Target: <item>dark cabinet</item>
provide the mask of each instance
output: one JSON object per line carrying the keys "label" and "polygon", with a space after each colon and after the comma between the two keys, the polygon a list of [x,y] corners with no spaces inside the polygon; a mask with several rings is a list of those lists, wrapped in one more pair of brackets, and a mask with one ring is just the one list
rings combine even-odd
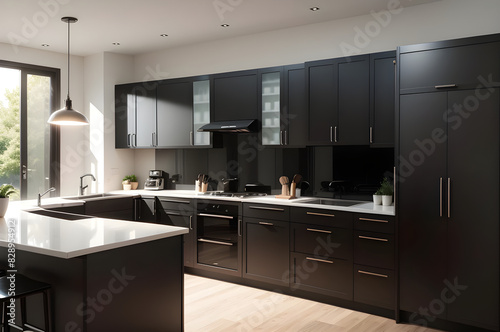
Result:
{"label": "dark cabinet", "polygon": [[86,200],[84,206],[85,214],[96,217],[105,218],[118,219],[132,221],[135,219],[134,212],[134,197],[130,196],[126,196],[122,197],[117,197],[99,200]]}
{"label": "dark cabinet", "polygon": [[136,207],[136,221],[155,223],[157,222],[157,210],[156,205],[157,207],[156,197],[143,197],[135,199]]}
{"label": "dark cabinet", "polygon": [[474,89],[485,81],[492,83],[500,81],[500,41],[455,46],[460,41],[447,41],[436,43],[432,50],[427,45],[406,46],[400,48],[400,93],[415,93],[436,91],[442,89]]}
{"label": "dark cabinet", "polygon": [[142,83],[115,85],[115,148],[153,147],[155,143],[156,127],[156,83],[146,82]]}
{"label": "dark cabinet", "polygon": [[395,301],[395,292],[394,288],[395,282],[395,270],[383,269],[370,266],[355,265],[354,266],[354,301],[371,305],[387,309],[394,309]]}
{"label": "dark cabinet", "polygon": [[213,120],[216,121],[239,120],[259,119],[258,106],[258,77],[256,70],[250,70],[213,75],[213,89],[211,92],[211,103],[214,111]]}
{"label": "dark cabinet", "polygon": [[395,139],[395,104],[396,54],[395,50],[394,51],[370,54],[370,139],[370,146],[375,147],[393,147]]}
{"label": "dark cabinet", "polygon": [[292,147],[307,145],[307,122],[308,116],[307,112],[305,70],[303,64],[263,69],[259,70],[260,91],[259,95],[261,99],[262,145]]}
{"label": "dark cabinet", "polygon": [[353,300],[353,252],[352,213],[320,209],[292,208],[291,212],[292,226],[291,238],[290,287],[294,289],[298,289],[327,295],[349,300]]}
{"label": "dark cabinet", "polygon": [[155,146],[162,147],[185,147],[193,145],[193,86],[191,81],[182,81],[170,80],[158,85],[157,92],[157,123],[158,131],[155,140]]}
{"label": "dark cabinet", "polygon": [[[464,89],[462,83],[471,83],[481,75],[499,77],[498,62],[483,68],[489,61],[485,58],[492,54],[498,54],[498,44],[462,46],[455,48],[447,48],[401,54],[401,92],[416,91],[421,88],[439,90],[438,84],[456,84],[459,91],[405,94],[399,97],[400,141],[399,187],[398,192],[400,251],[400,309],[410,312],[419,313],[420,308],[430,308],[429,315],[464,324],[495,330],[499,328],[499,213],[499,123],[500,95],[498,90],[474,82],[474,89]],[[436,299],[441,299],[439,310],[432,306]],[[420,314],[414,314],[413,320],[420,319]]]}
{"label": "dark cabinet", "polygon": [[279,221],[260,218],[250,218],[244,217],[244,263],[243,276],[246,278],[257,280],[269,283],[288,286],[289,266],[289,221]]}
{"label": "dark cabinet", "polygon": [[306,64],[307,78],[307,91],[309,99],[309,143],[315,145],[324,144],[347,145],[369,145],[369,110],[370,106],[369,83],[369,56],[364,55],[348,58],[344,58],[311,62]]}
{"label": "dark cabinet", "polygon": [[160,223],[174,226],[185,227],[189,229],[189,233],[184,235],[183,234],[184,248],[184,265],[190,267],[194,267],[195,255],[195,242],[194,217],[196,213],[194,200],[179,198],[161,197],[159,200],[158,216]]}

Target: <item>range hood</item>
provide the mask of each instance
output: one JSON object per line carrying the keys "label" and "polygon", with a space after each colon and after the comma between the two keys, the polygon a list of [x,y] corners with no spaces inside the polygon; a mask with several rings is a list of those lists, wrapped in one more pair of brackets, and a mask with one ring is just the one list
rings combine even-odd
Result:
{"label": "range hood", "polygon": [[204,125],[197,130],[199,132],[211,132],[234,133],[245,133],[256,132],[258,129],[257,120],[253,119],[254,120],[242,120],[224,121],[212,122],[208,124]]}

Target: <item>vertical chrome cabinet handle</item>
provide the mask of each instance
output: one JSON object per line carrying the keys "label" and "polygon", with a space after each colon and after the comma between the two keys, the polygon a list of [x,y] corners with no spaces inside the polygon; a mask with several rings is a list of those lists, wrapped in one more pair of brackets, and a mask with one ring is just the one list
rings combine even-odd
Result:
{"label": "vertical chrome cabinet handle", "polygon": [[238,236],[242,236],[241,228],[242,224],[242,220],[240,218],[238,221]]}
{"label": "vertical chrome cabinet handle", "polygon": [[283,145],[283,131],[280,131],[280,140],[279,144],[282,145]]}
{"label": "vertical chrome cabinet handle", "polygon": [[440,177],[440,185],[439,183],[440,189],[439,188],[440,192],[440,199],[439,203],[440,207],[440,217],[442,217],[443,198],[442,193],[443,195],[443,179],[444,178]]}
{"label": "vertical chrome cabinet handle", "polygon": [[190,145],[193,146],[194,146],[194,135],[193,131],[190,131],[190,135],[189,137],[190,141]]}
{"label": "vertical chrome cabinet handle", "polygon": [[192,230],[193,230],[192,225],[192,220],[193,216],[191,214],[189,217],[189,229]]}
{"label": "vertical chrome cabinet handle", "polygon": [[287,131],[285,129],[284,134],[284,145],[288,145],[287,135]]}
{"label": "vertical chrome cabinet handle", "polygon": [[132,140],[131,144],[132,142],[132,147],[136,147],[137,145],[137,141],[136,134],[132,134]]}
{"label": "vertical chrome cabinet handle", "polygon": [[448,178],[448,184],[447,188],[448,194],[448,202],[447,200],[448,207],[447,205],[448,211],[448,218],[452,217],[451,216],[451,191],[450,193],[451,185],[451,180],[452,179]]}
{"label": "vertical chrome cabinet handle", "polygon": [[373,142],[373,128],[374,127],[370,126],[369,131],[369,143],[372,144]]}
{"label": "vertical chrome cabinet handle", "polygon": [[156,200],[154,200],[153,203],[153,208],[152,215],[155,216],[156,212]]}
{"label": "vertical chrome cabinet handle", "polygon": [[333,142],[333,126],[330,126],[330,142]]}
{"label": "vertical chrome cabinet handle", "polygon": [[334,139],[335,143],[338,141],[337,136],[337,126],[335,126],[334,129]]}

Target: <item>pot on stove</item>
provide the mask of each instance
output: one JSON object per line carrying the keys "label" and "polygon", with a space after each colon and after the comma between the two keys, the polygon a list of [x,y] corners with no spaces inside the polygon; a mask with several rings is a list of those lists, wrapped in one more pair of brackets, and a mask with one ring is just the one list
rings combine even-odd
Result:
{"label": "pot on stove", "polygon": [[233,193],[238,191],[238,178],[234,178],[230,179],[222,179],[223,187],[224,192],[233,192]]}

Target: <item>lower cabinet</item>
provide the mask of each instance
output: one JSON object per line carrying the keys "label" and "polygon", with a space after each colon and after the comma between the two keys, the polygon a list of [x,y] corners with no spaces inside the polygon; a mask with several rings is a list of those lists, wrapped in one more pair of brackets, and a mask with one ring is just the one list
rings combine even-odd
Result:
{"label": "lower cabinet", "polygon": [[144,197],[135,199],[135,206],[136,210],[135,215],[135,220],[143,222],[155,223],[157,222],[156,203],[156,197]]}
{"label": "lower cabinet", "polygon": [[355,214],[354,221],[354,301],[379,307],[389,309],[395,309],[395,294],[396,290],[395,271],[395,250],[394,227],[394,217],[377,215]]}
{"label": "lower cabinet", "polygon": [[130,197],[119,197],[110,199],[96,200],[86,200],[84,206],[85,214],[88,215],[101,218],[107,218],[134,221],[134,199],[131,195]]}
{"label": "lower cabinet", "polygon": [[291,212],[292,220],[291,227],[291,280],[290,284],[292,289],[298,289],[328,295],[347,300],[353,300],[353,273],[352,250],[353,244],[352,221],[352,214],[338,211],[297,208],[293,208]]}
{"label": "lower cabinet", "polygon": [[244,262],[243,277],[279,285],[288,285],[289,275],[289,222],[264,219],[248,218],[244,218]]}
{"label": "lower cabinet", "polygon": [[184,266],[193,267],[195,259],[195,238],[194,223],[195,207],[194,200],[189,199],[167,198],[161,197],[163,198],[159,198],[158,211],[158,221],[163,224],[184,227],[189,228],[189,233],[183,236],[184,244]]}

